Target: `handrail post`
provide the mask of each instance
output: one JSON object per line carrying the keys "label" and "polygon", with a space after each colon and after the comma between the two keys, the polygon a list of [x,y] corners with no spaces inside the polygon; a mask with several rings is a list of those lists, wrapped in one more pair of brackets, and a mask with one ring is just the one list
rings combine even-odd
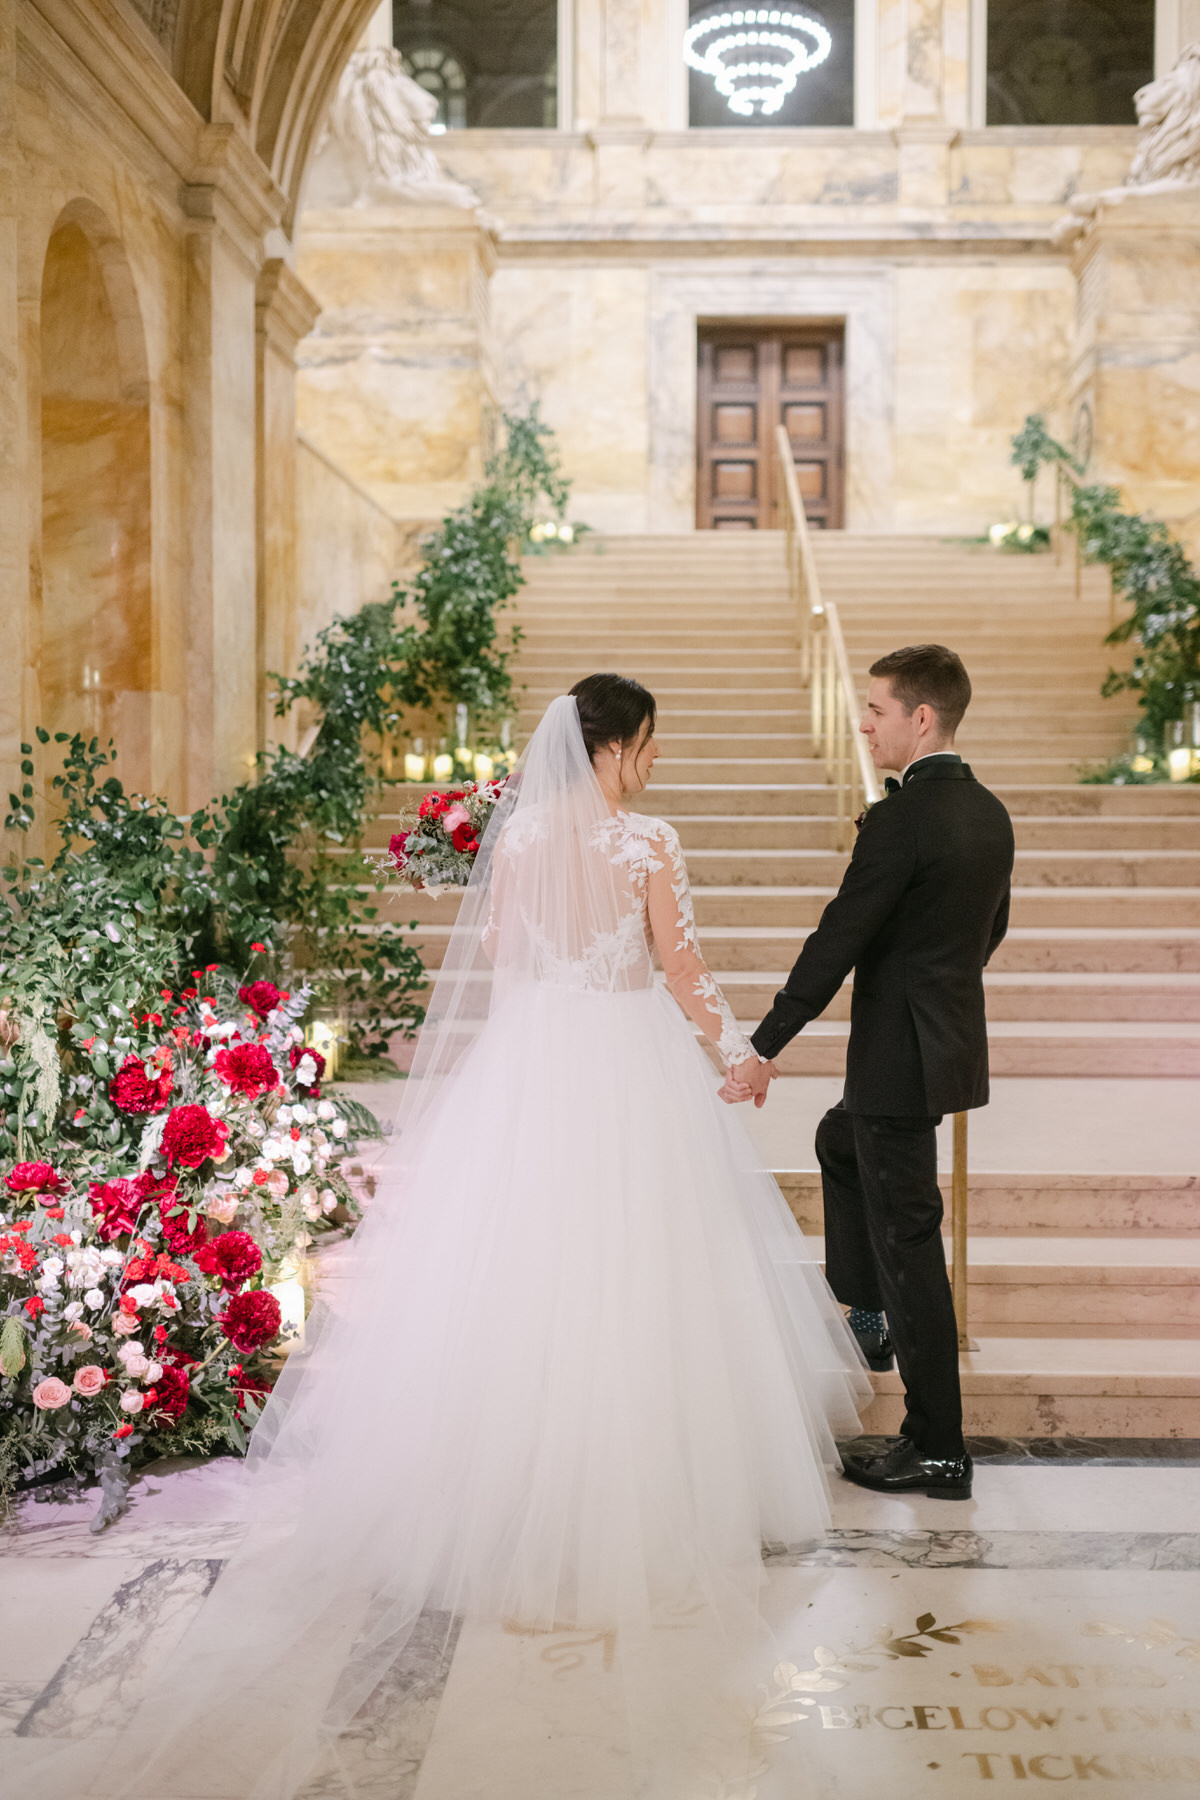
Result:
{"label": "handrail post", "polygon": [[957,1326],[958,1346],[960,1351],[974,1351],[979,1347],[969,1336],[968,1295],[968,1206],[969,1189],[968,1166],[968,1115],[965,1110],[953,1114],[953,1152],[951,1198],[952,1251],[951,1274],[952,1295]]}

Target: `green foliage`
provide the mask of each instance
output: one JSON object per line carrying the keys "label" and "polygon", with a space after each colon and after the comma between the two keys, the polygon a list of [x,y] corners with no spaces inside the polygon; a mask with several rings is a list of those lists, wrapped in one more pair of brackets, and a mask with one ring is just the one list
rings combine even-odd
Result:
{"label": "green foliage", "polygon": [[[1200,699],[1200,577],[1165,523],[1121,508],[1120,490],[1101,484],[1073,486],[1072,523],[1083,559],[1109,565],[1115,593],[1129,604],[1132,611],[1107,636],[1106,643],[1132,642],[1138,647],[1130,670],[1110,670],[1101,689],[1105,696],[1128,690],[1138,694],[1146,733],[1152,743],[1162,745],[1168,726],[1184,717],[1186,708]],[[1014,441],[1013,459],[1030,480],[1043,462],[1061,461],[1077,467],[1069,453],[1045,432],[1040,418],[1034,414]]]}
{"label": "green foliage", "polygon": [[1062,463],[1081,473],[1080,465],[1071,452],[1048,432],[1041,414],[1028,415],[1021,430],[1013,437],[1010,461],[1019,468],[1023,479],[1029,483],[1033,482],[1043,464]]}

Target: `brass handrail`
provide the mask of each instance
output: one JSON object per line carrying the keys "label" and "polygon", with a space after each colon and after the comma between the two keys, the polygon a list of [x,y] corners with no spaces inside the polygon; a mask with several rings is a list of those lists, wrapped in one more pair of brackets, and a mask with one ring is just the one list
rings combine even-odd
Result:
{"label": "brass handrail", "polygon": [[881,797],[880,783],[859,726],[860,710],[836,604],[823,598],[789,437],[784,425],[777,427],[776,440],[786,502],[784,507],[790,592],[796,606],[802,678],[811,695],[811,736],[836,792],[837,846],[844,850],[850,847],[856,815]]}

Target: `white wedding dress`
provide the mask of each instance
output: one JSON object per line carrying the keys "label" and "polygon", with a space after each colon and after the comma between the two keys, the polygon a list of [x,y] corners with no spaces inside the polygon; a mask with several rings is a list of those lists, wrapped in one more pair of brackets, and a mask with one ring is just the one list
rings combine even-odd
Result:
{"label": "white wedding dress", "polygon": [[[629,1692],[657,1692],[646,1670],[656,1653],[668,1687],[674,1639],[654,1629],[675,1608],[707,1608],[726,1649],[755,1606],[763,1544],[812,1541],[828,1524],[826,1473],[838,1466],[833,1434],[853,1434],[869,1385],[853,1339],[781,1196],[694,1037],[697,1025],[728,1064],[753,1054],[700,955],[680,840],[667,823],[609,809],[586,756],[574,700],[554,701],[498,806],[455,928],[408,1087],[393,1164],[354,1243],[352,1278],[339,1283],[336,1311],[310,1322],[309,1348],[293,1358],[255,1434],[251,1459],[260,1522],[218,1583],[159,1685],[172,1711],[151,1700],[113,1758],[91,1762],[76,1795],[126,1793],[143,1800],[300,1795],[320,1764],[322,1796],[361,1791],[337,1754],[337,1737],[403,1650],[418,1614],[429,1607],[519,1633],[585,1626],[617,1632],[630,1649]],[[643,1770],[629,1792],[675,1794],[668,1755],[659,1779]],[[182,1692],[202,1733],[175,1720]],[[655,947],[668,983],[655,983]]]}

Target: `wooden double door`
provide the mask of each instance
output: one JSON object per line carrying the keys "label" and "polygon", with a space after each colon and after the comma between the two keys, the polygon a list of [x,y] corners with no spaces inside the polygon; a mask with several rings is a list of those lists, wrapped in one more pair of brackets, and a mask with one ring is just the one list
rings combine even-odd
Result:
{"label": "wooden double door", "polygon": [[834,529],[843,526],[844,458],[844,330],[840,324],[759,325],[745,320],[698,327],[697,526],[704,529],[770,529],[784,525],[784,501],[776,448],[776,427],[782,423],[788,431],[807,517],[814,529]]}

